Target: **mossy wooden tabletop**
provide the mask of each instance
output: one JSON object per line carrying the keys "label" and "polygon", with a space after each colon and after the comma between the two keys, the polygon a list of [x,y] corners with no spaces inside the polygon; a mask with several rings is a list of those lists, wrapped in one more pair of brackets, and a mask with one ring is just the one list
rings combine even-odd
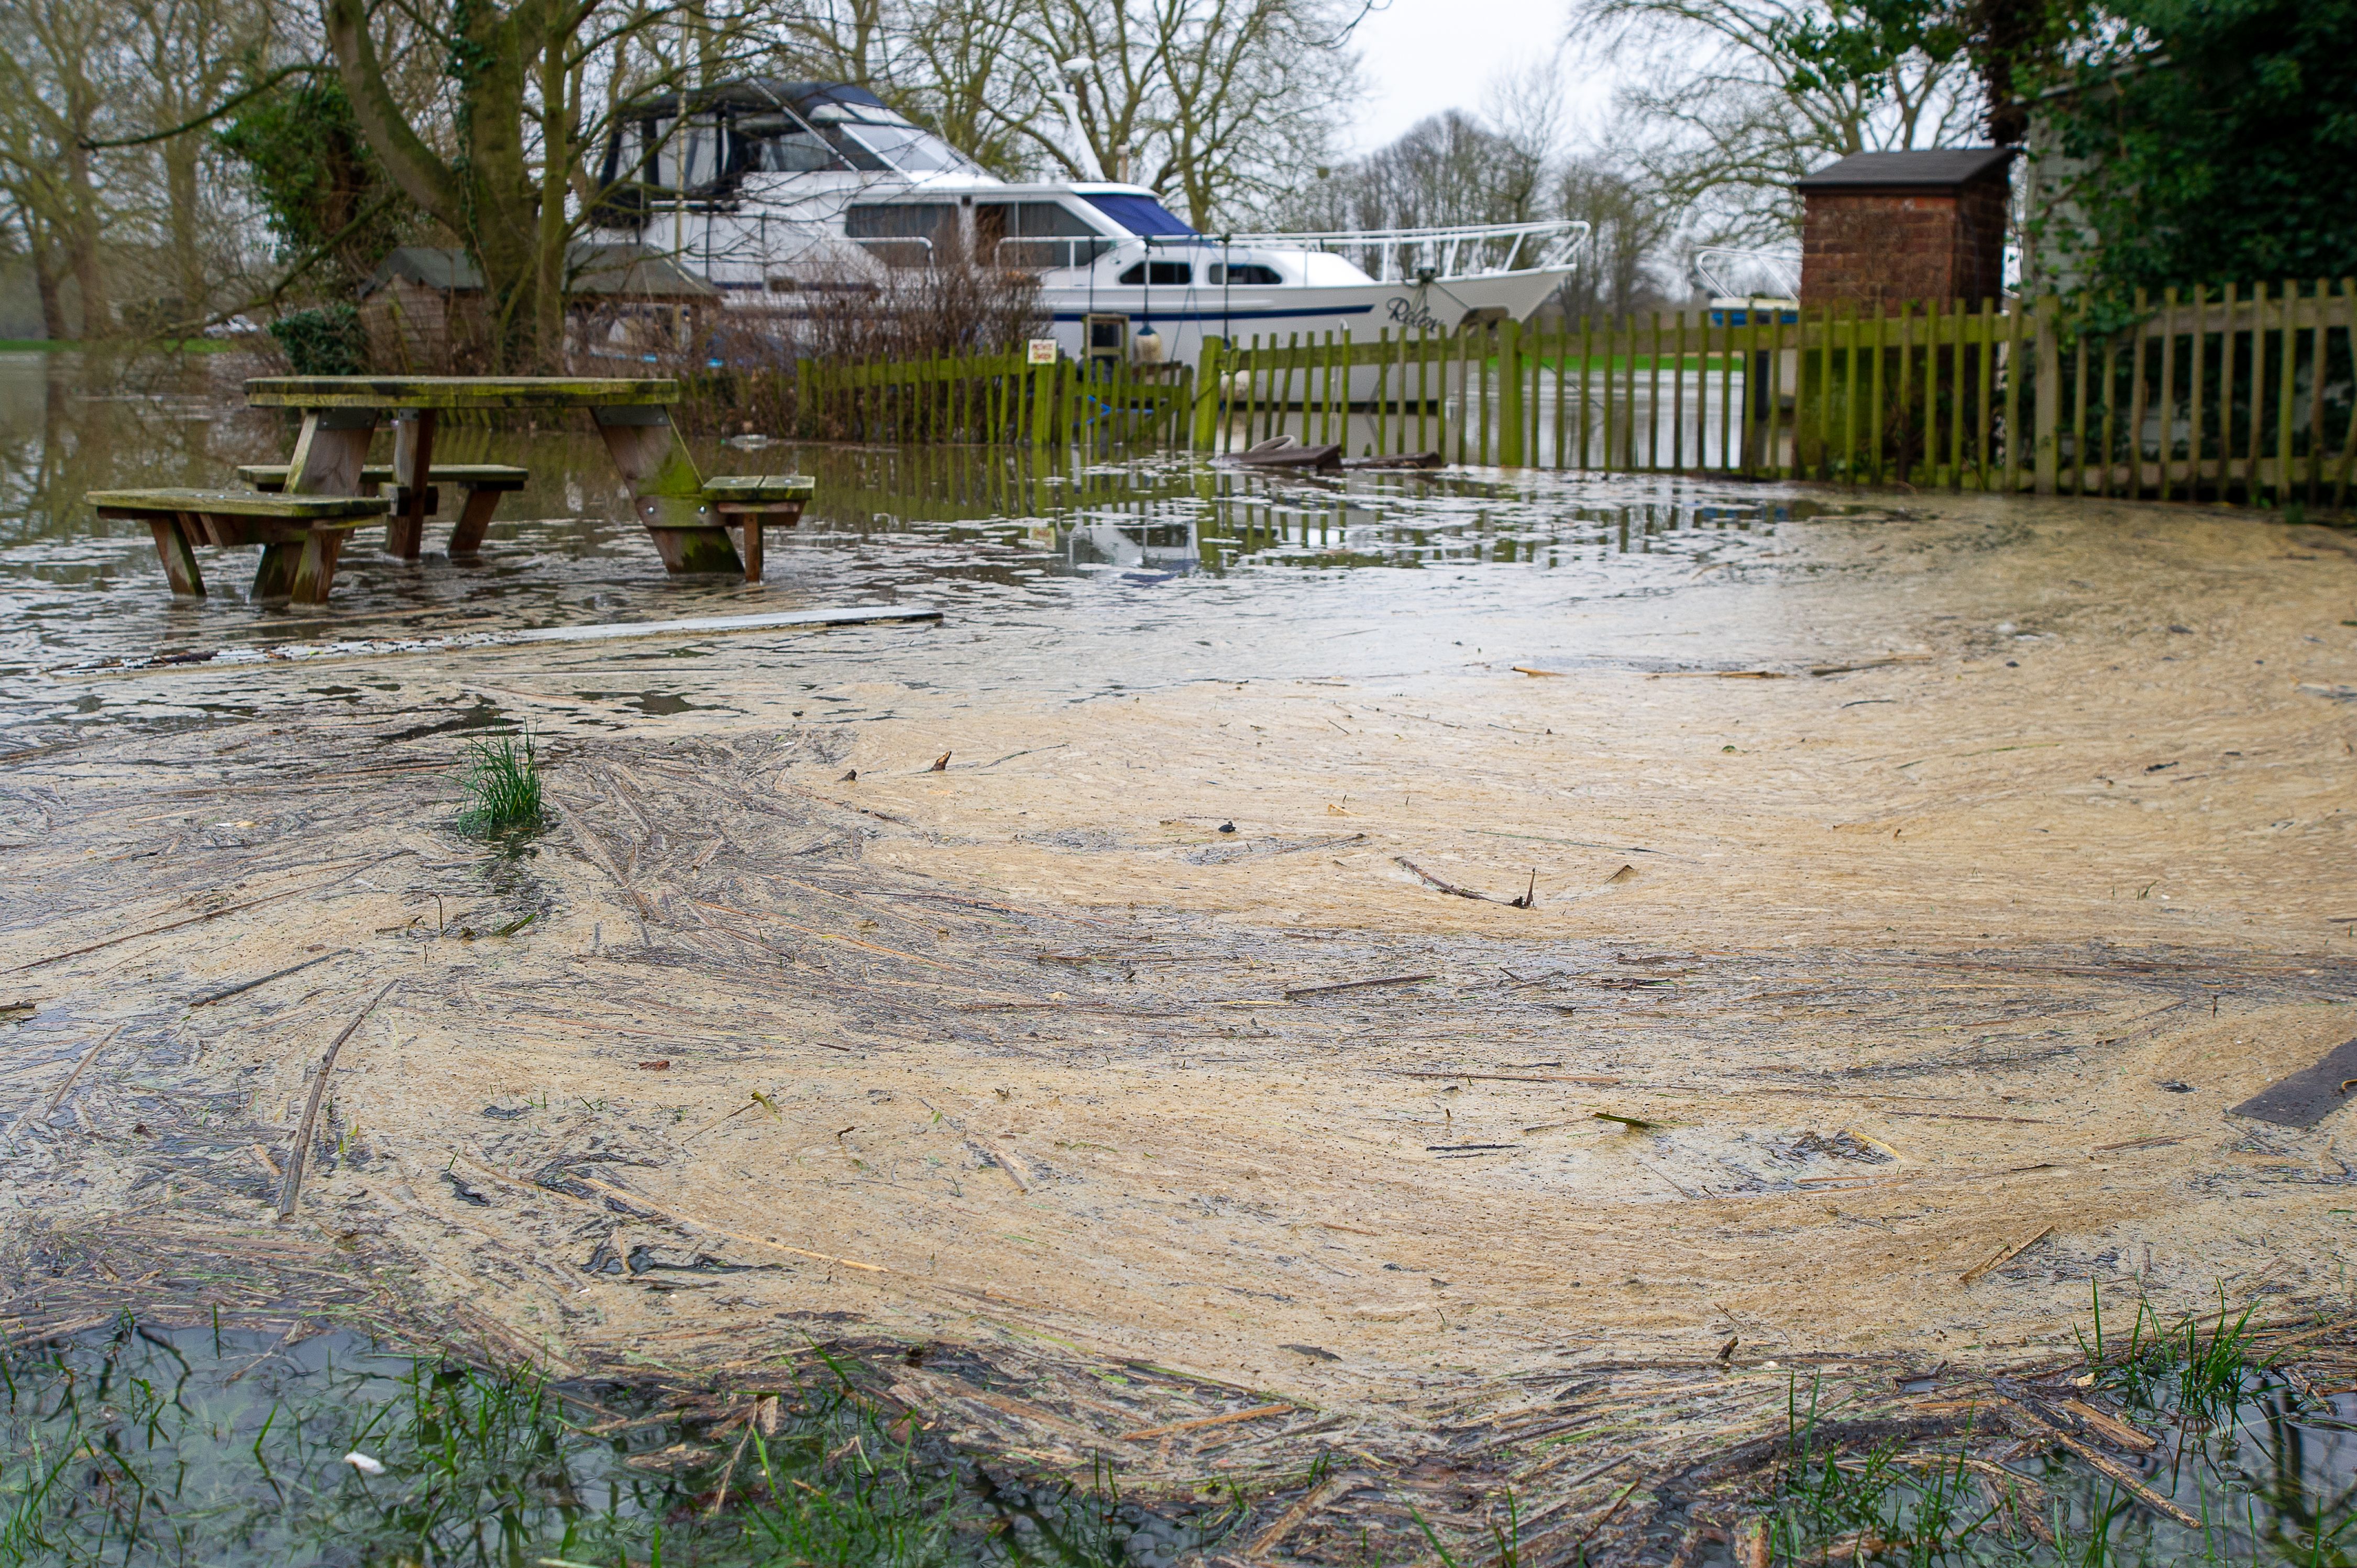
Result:
{"label": "mossy wooden tabletop", "polygon": [[565,410],[579,408],[664,405],[679,401],[678,382],[670,379],[599,379],[560,377],[435,377],[300,376],[254,378],[244,382],[249,405],[305,408]]}

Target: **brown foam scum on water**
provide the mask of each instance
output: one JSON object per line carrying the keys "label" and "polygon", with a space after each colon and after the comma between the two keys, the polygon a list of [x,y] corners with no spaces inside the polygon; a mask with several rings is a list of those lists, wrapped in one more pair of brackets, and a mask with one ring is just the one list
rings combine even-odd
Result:
{"label": "brown foam scum on water", "polygon": [[[9,966],[285,889],[317,889],[7,976],[41,1010],[12,1034],[11,1099],[48,1092],[102,1026],[131,1026],[11,1159],[16,1256],[186,1286],[191,1249],[308,1248],[377,1305],[567,1369],[636,1363],[740,1375],[814,1337],[974,1348],[996,1380],[909,1367],[896,1396],[1018,1460],[1082,1470],[1102,1455],[1137,1489],[1297,1477],[1319,1445],[1367,1477],[1300,1511],[1266,1550],[1311,1556],[1418,1541],[1412,1513],[1476,1537],[1509,1486],[1532,1535],[1633,1551],[1650,1492],[1607,1514],[1622,1490],[1783,1426],[1791,1375],[1824,1375],[1850,1417],[1938,1423],[1934,1405],[1891,1392],[1895,1369],[2013,1363],[2069,1347],[2093,1286],[2176,1313],[2233,1297],[2316,1301],[2340,1290],[2352,1154],[2345,1115],[2304,1132],[2231,1120],[2223,1110],[2357,1033],[2348,792],[2357,708],[2301,690],[2350,682],[2357,566],[2326,532],[2129,508],[2080,515],[1957,504],[1956,520],[1815,537],[1743,582],[1596,609],[1618,636],[1785,679],[1654,679],[1634,667],[1530,678],[1505,659],[1390,682],[1217,682],[1086,702],[965,699],[941,668],[862,691],[894,716],[856,725],[799,723],[733,650],[665,668],[704,708],[619,733],[572,726],[606,654],[468,653],[399,694],[325,705],[275,671],[251,677],[266,722],[178,737],[102,737],[8,771],[17,893],[3,950]],[[415,725],[421,689],[533,719],[547,738],[555,825],[520,860],[449,833],[456,734],[380,742]],[[379,984],[402,983],[345,1047],[296,1223],[273,1230],[270,1201],[317,1053]],[[316,945],[348,956],[195,1013],[187,999],[301,960]],[[32,1325],[65,1285],[27,1282],[7,1311]],[[1821,679],[1796,671],[1900,651],[1930,657]],[[1998,519],[2002,549],[1957,548],[1944,531]]]}

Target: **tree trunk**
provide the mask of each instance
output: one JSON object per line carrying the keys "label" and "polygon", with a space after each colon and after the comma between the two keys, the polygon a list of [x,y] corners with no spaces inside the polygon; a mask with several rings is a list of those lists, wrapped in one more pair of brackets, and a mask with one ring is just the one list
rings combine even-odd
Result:
{"label": "tree trunk", "polygon": [[460,75],[459,128],[466,156],[462,176],[466,199],[460,231],[482,270],[492,331],[492,356],[502,370],[539,369],[537,289],[541,280],[537,188],[529,177],[523,142],[524,91],[543,41],[521,22],[543,8],[529,2],[503,13],[489,3],[472,5],[461,13],[469,24],[461,42],[468,59]]}
{"label": "tree trunk", "polygon": [[68,187],[67,257],[79,294],[80,338],[87,339],[112,336],[113,322],[102,279],[100,252],[100,199],[94,186],[89,151],[81,145],[79,135],[85,133],[91,118],[87,105],[76,105],[69,122],[78,134],[67,145],[66,167]]}
{"label": "tree trunk", "polygon": [[64,341],[70,338],[61,293],[59,269],[55,245],[45,223],[27,213],[26,226],[30,256],[42,317],[44,338],[50,341]]}
{"label": "tree trunk", "polygon": [[565,212],[566,176],[573,163],[575,122],[578,91],[578,73],[567,73],[562,48],[550,47],[542,52],[539,85],[544,156],[539,194],[532,307],[532,335],[537,369],[562,370],[568,228]]}
{"label": "tree trunk", "polygon": [[540,189],[529,172],[523,142],[524,89],[544,50],[562,48],[569,30],[555,25],[556,16],[569,14],[567,0],[523,0],[504,10],[492,0],[476,0],[457,11],[464,27],[451,51],[457,92],[456,124],[459,157],[447,164],[418,135],[395,101],[370,35],[364,0],[324,0],[326,34],[361,131],[392,178],[424,209],[458,235],[483,274],[495,369],[540,369],[551,349],[541,341],[542,231]]}
{"label": "tree trunk", "polygon": [[183,135],[166,142],[162,150],[167,196],[169,246],[178,301],[169,310],[174,323],[202,321],[206,317],[210,287],[203,263],[199,177],[201,148],[195,137]]}

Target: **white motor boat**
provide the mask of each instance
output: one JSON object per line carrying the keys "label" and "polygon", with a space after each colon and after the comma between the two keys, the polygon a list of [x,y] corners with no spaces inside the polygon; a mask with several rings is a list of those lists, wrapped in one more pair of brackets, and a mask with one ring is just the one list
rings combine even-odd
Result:
{"label": "white motor boat", "polygon": [[1061,352],[1073,356],[1196,363],[1207,336],[1243,344],[1453,331],[1463,325],[1528,317],[1567,276],[1588,226],[1564,221],[1328,233],[1200,234],[1170,212],[1149,188],[1116,180],[1004,182],[857,86],[746,79],[690,94],[649,99],[625,111],[607,146],[597,239],[650,246],[718,287],[730,312],[790,319],[852,307],[885,293],[896,273],[965,262],[1032,273]]}
{"label": "white motor boat", "polygon": [[1791,252],[1705,247],[1695,253],[1695,275],[1709,301],[1711,325],[1721,326],[1780,320],[1789,323],[1798,321],[1798,297],[1801,286],[1802,257]]}

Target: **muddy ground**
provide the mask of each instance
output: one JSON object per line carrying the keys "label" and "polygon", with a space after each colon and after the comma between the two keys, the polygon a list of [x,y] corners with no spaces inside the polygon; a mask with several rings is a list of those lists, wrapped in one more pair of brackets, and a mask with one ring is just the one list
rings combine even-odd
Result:
{"label": "muddy ground", "polygon": [[[893,1397],[1015,1461],[1253,1503],[1235,1556],[1332,1561],[1421,1552],[1420,1528],[1480,1540],[1510,1495],[1532,1558],[1655,1553],[1711,1463],[1785,1428],[1795,1378],[1841,1419],[1929,1431],[1959,1407],[1937,1379],[2068,1354],[2099,1291],[2109,1311],[2347,1306],[2357,1136],[2343,1111],[2304,1131],[2230,1116],[2227,1108],[2357,1035],[2357,535],[2185,509],[1956,501],[1889,519],[1817,523],[1677,590],[1585,602],[1544,642],[1482,637],[1394,676],[1199,679],[1088,699],[974,694],[955,676],[993,628],[959,625],[574,650],[547,647],[82,682],[104,699],[210,682],[220,723],[72,728],[5,758],[8,1270],[13,1327],[52,1328],[128,1300],[259,1306],[297,1293],[327,1312],[432,1325],[493,1355],[755,1386],[813,1341],[902,1348]],[[451,826],[463,743],[510,719],[542,735],[553,822],[529,843],[488,844]],[[314,1065],[363,1009],[339,1057],[293,1219],[274,1218]],[[883,655],[830,685],[830,650],[854,635]],[[579,693],[648,689],[630,723]],[[315,966],[215,1002],[211,993],[317,957]]]}

